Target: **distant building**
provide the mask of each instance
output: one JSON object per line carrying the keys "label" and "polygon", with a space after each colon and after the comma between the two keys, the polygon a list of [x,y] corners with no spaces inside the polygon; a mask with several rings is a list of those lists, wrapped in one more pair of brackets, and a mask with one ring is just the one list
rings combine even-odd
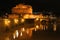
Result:
{"label": "distant building", "polygon": [[16,5],[16,6],[12,8],[12,13],[23,14],[32,14],[32,6],[29,5],[20,4]]}
{"label": "distant building", "polygon": [[8,18],[12,19],[17,18],[19,18],[19,15],[14,14],[10,14],[9,13]]}

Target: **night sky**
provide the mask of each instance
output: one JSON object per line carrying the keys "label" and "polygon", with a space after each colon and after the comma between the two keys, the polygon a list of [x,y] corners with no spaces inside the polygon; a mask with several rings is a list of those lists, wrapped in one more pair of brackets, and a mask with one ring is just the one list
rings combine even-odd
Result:
{"label": "night sky", "polygon": [[52,11],[58,13],[60,13],[60,4],[59,0],[0,0],[0,12],[5,12],[3,11],[8,12],[10,12],[10,9],[16,5],[20,3],[28,4],[32,6],[34,11],[44,11],[42,10],[48,11]]}

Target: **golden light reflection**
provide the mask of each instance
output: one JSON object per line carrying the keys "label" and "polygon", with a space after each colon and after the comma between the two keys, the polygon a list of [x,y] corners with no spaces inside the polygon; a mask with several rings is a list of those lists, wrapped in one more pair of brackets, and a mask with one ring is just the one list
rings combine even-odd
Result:
{"label": "golden light reflection", "polygon": [[17,24],[18,23],[18,19],[14,19],[14,23]]}
{"label": "golden light reflection", "polygon": [[17,29],[13,34],[13,35],[14,40],[17,36],[18,39],[19,33]]}
{"label": "golden light reflection", "polygon": [[56,24],[54,24],[53,29],[53,31],[56,31]]}
{"label": "golden light reflection", "polygon": [[20,36],[19,35],[18,30],[16,30],[16,37]]}
{"label": "golden light reflection", "polygon": [[4,19],[4,22],[6,26],[9,26],[10,22],[10,20],[8,19]]}
{"label": "golden light reflection", "polygon": [[29,30],[27,29],[26,33],[27,31],[27,34],[29,34]]}
{"label": "golden light reflection", "polygon": [[43,25],[40,24],[40,30],[43,30]]}
{"label": "golden light reflection", "polygon": [[12,13],[22,14],[29,13],[27,14],[32,14],[32,10],[33,12],[32,7],[33,6],[21,4],[17,4],[19,5],[15,5],[17,6],[12,8]]}
{"label": "golden light reflection", "polygon": [[13,36],[14,40],[16,37],[14,33]]}
{"label": "golden light reflection", "polygon": [[22,32],[21,31],[20,36],[22,36]]}
{"label": "golden light reflection", "polygon": [[20,29],[24,32],[25,30],[25,28]]}

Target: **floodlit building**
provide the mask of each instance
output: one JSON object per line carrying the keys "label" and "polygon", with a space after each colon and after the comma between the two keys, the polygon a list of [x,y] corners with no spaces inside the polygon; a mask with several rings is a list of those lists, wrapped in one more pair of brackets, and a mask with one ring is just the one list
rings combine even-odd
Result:
{"label": "floodlit building", "polygon": [[23,14],[32,14],[32,6],[29,5],[20,4],[16,5],[16,6],[12,8],[12,13]]}
{"label": "floodlit building", "polygon": [[8,18],[12,19],[17,18],[19,18],[19,15],[14,14],[10,14],[9,13]]}

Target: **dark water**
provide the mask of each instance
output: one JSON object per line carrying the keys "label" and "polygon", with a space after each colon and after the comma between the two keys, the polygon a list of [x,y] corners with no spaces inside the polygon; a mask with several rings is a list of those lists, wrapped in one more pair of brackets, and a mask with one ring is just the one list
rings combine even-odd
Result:
{"label": "dark water", "polygon": [[[48,26],[48,29],[45,29],[45,30],[43,29],[41,30],[41,29],[38,29],[35,31],[35,29],[32,30],[30,30],[30,28],[34,28],[36,25],[35,24],[38,24],[39,27],[42,24],[36,23],[34,24],[34,23],[31,22],[33,24],[29,24],[28,22],[27,23],[25,22],[25,24],[19,24],[20,25],[14,26],[9,29],[9,28],[4,29],[2,28],[3,30],[2,31],[0,30],[0,40],[60,40],[60,24],[59,24],[58,23],[56,24],[56,30],[55,31],[53,30],[53,24],[50,23],[50,24],[47,25],[42,25],[43,28],[43,26],[45,27]],[[19,31],[19,35],[21,34],[22,35],[21,33],[22,31],[21,30],[22,27],[25,27],[26,29],[29,29],[28,31],[30,32],[28,35],[26,34],[26,31],[23,33],[25,35],[21,37],[21,36],[19,36],[16,38],[15,39],[13,38],[13,33],[17,30]],[[30,35],[31,32],[30,31],[32,31],[32,35],[31,36],[27,36]],[[27,28],[27,27],[29,27]],[[30,21],[29,21],[30,22]]]}

